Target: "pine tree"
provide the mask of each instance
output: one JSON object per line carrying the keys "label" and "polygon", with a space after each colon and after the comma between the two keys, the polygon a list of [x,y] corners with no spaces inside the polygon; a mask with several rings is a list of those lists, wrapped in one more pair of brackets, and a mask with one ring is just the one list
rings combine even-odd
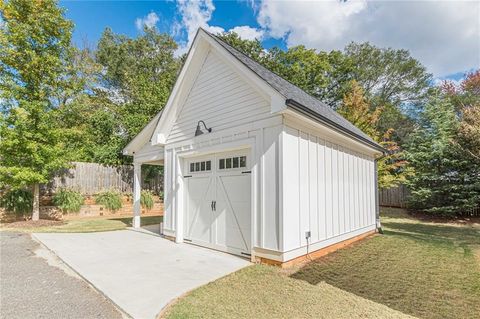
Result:
{"label": "pine tree", "polygon": [[456,146],[455,140],[458,135],[460,124],[455,108],[448,98],[436,91],[425,106],[420,119],[420,126],[413,135],[408,150],[408,160],[416,172],[408,181],[411,192],[410,201],[412,207],[430,213],[443,216],[453,216],[465,213],[470,209],[479,205],[480,201],[480,186],[478,165],[473,162],[461,148]]}

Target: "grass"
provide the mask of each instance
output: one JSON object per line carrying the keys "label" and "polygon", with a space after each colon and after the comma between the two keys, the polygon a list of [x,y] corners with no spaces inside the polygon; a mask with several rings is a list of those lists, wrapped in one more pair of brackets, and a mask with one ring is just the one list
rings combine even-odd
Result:
{"label": "grass", "polygon": [[193,291],[173,304],[163,315],[168,318],[238,318],[261,317],[328,318],[386,318],[401,317],[406,314],[422,318],[480,318],[480,224],[463,225],[417,221],[405,214],[390,214],[382,218],[385,233],[360,242],[296,269],[286,272],[276,268],[257,265],[249,267]]}
{"label": "grass", "polygon": [[334,286],[408,314],[422,318],[480,318],[480,224],[462,225],[421,222],[404,215],[389,215],[382,218],[385,235],[376,237],[349,248],[339,251],[312,263],[294,273],[291,278],[299,279],[314,285],[324,281]]}
{"label": "grass", "polygon": [[341,290],[325,283],[311,285],[304,281],[289,278],[278,269],[271,266],[255,265],[243,269],[193,291],[166,310],[162,317],[171,318],[306,318],[336,318],[340,319],[367,318],[407,318],[407,316],[388,308]]}
{"label": "grass", "polygon": [[[69,233],[95,232],[108,231],[121,230],[132,226],[132,217],[118,218],[86,218],[70,220],[67,220],[65,224],[55,226],[37,227],[15,228],[9,228],[7,223],[1,226],[0,230],[22,232],[27,232],[31,233],[36,232]],[[158,224],[163,220],[163,216],[142,216],[141,219],[142,226]]]}

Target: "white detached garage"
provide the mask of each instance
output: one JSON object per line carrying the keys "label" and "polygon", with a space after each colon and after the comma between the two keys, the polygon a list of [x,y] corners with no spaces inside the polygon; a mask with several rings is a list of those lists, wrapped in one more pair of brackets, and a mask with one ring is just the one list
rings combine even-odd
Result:
{"label": "white detached garage", "polygon": [[134,157],[135,175],[135,227],[140,227],[140,185],[139,180],[141,163],[164,165],[164,235],[174,237],[176,242],[188,242],[266,262],[283,263],[335,244],[375,231],[378,220],[376,173],[375,158],[382,155],[383,149],[369,137],[324,104],[260,65],[213,35],[200,29],[197,34],[165,108],[124,148],[124,153]]}

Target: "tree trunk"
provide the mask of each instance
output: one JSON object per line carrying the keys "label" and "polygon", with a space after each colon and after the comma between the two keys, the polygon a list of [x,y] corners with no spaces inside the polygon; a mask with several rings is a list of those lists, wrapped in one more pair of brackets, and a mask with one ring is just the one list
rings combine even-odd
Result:
{"label": "tree trunk", "polygon": [[39,189],[39,185],[38,183],[33,185],[33,206],[32,217],[32,221],[38,221],[39,219],[39,193],[40,193]]}

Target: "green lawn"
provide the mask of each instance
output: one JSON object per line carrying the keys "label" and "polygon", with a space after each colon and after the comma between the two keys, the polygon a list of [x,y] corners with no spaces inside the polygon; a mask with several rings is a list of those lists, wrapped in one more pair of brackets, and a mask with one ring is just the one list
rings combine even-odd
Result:
{"label": "green lawn", "polygon": [[162,317],[171,318],[303,318],[333,319],[376,318],[380,319],[399,318],[408,318],[407,316],[382,305],[367,300],[324,283],[312,285],[304,281],[290,278],[277,268],[271,266],[255,265],[246,268],[193,291],[166,310]]}
{"label": "green lawn", "polygon": [[[1,226],[0,230],[28,232],[48,232],[65,233],[88,232],[93,232],[108,231],[121,230],[132,226],[132,217],[118,218],[111,217],[109,218],[86,218],[71,220],[67,220],[65,224],[56,226],[23,228],[9,228],[7,223]],[[163,216],[141,216],[141,222],[143,226],[147,225],[158,224],[163,220]]]}
{"label": "green lawn", "polygon": [[168,309],[164,316],[170,318],[227,318],[274,317],[315,318],[391,318],[403,316],[400,312],[422,318],[480,318],[480,225],[462,225],[430,223],[414,220],[403,214],[383,216],[384,234],[368,239],[313,262],[301,268],[288,272],[273,267],[254,265],[195,290],[179,300]]}
{"label": "green lawn", "polygon": [[292,275],[292,278],[300,279],[314,285],[324,281],[339,288],[398,310],[422,318],[480,318],[480,225],[461,225],[420,222],[405,215],[383,217],[382,222],[386,235],[376,237],[347,249],[342,250],[310,264]]}

